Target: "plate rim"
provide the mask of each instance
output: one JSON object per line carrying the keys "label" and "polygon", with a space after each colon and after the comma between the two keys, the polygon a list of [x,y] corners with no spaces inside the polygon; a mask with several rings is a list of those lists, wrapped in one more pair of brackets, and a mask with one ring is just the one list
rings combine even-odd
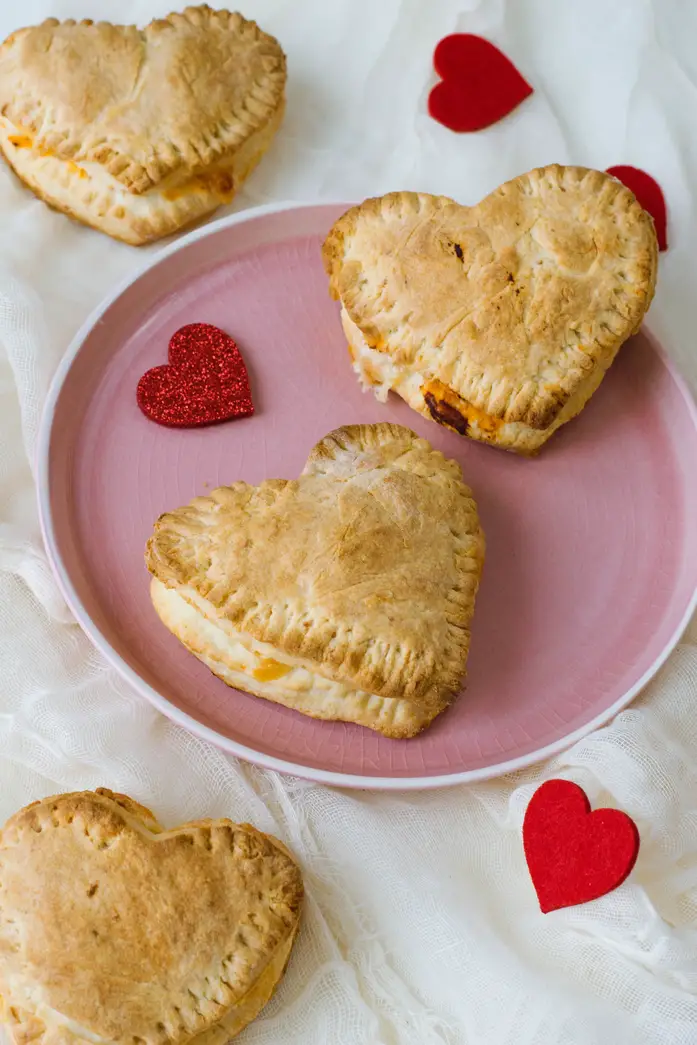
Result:
{"label": "plate rim", "polygon": [[[421,791],[474,783],[500,777],[532,766],[559,754],[595,730],[605,725],[634,700],[661,668],[677,645],[697,608],[697,582],[680,621],[661,652],[638,680],[616,701],[582,726],[561,738],[530,753],[480,768],[430,776],[394,776],[376,777],[337,772],[301,765],[255,750],[218,732],[177,707],[129,666],[113,648],[92,619],[75,589],[64,563],[55,537],[49,494],[49,457],[56,405],[73,363],[86,339],[111,305],[150,270],[170,256],[188,248],[191,244],[218,232],[269,215],[293,210],[350,207],[350,203],[331,200],[275,202],[248,208],[205,224],[151,254],[129,275],[119,281],[88,315],[70,342],[51,380],[42,411],[35,452],[39,523],[48,560],[59,588],[76,621],[88,638],[110,665],[143,697],[161,713],[196,736],[249,763],[288,775],[335,787],[376,791]],[[688,385],[673,362],[650,332],[644,329],[679,390],[697,433],[697,405]]]}

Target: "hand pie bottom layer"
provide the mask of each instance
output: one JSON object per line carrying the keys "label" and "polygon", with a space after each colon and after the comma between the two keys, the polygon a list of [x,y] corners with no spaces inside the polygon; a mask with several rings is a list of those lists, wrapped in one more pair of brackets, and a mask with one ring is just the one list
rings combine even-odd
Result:
{"label": "hand pie bottom layer", "polygon": [[426,727],[447,705],[426,709],[404,699],[387,698],[352,689],[347,685],[312,672],[302,663],[238,632],[227,622],[218,622],[205,615],[199,605],[204,602],[192,589],[186,589],[184,594],[167,587],[154,577],[151,583],[151,598],[158,615],[168,629],[215,674],[228,685],[278,703],[314,718],[351,722],[377,731],[390,738],[406,738],[414,736]]}
{"label": "hand pie bottom layer", "polygon": [[164,184],[143,194],[131,193],[98,163],[80,163],[64,159],[35,146],[32,135],[25,129],[10,122],[6,117],[0,118],[0,148],[18,177],[48,204],[84,223],[132,245],[140,245],[166,236],[210,213],[223,204],[229,203],[268,148],[284,114],[281,105],[265,126],[245,142],[234,155],[219,166],[194,175],[181,182]]}
{"label": "hand pie bottom layer", "polygon": [[[465,401],[454,391],[421,371],[414,371],[395,363],[391,355],[370,346],[359,328],[342,307],[341,321],[348,343],[354,369],[364,389],[372,389],[378,401],[385,402],[389,391],[393,391],[406,401],[410,407],[430,420],[441,423],[472,439],[525,455],[534,455],[558,428],[580,412],[601,383],[606,371],[599,365],[567,402],[553,423],[547,429],[536,429],[519,422],[505,422],[490,416]],[[426,398],[431,385],[435,394],[430,409]],[[433,410],[439,410],[439,398],[443,409],[441,419],[434,415]],[[450,413],[455,424],[450,424],[446,419]]]}
{"label": "hand pie bottom layer", "polygon": [[[2,1014],[2,1025],[8,1033],[8,1038],[16,1045],[23,1045],[30,1041],[45,1045],[50,1041],[54,1045],[95,1045],[108,1044],[105,1039],[48,1006],[40,1004],[33,1013],[15,1002],[11,995],[0,997],[0,1010]],[[260,977],[253,986],[218,1023],[190,1039],[188,1045],[222,1045],[241,1032],[261,1011],[273,995],[288,963],[297,932],[297,928],[274,953]]]}

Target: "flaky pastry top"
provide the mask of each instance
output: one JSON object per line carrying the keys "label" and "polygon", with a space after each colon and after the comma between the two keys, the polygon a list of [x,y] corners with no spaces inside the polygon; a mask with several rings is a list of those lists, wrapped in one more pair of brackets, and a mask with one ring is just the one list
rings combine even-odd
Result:
{"label": "flaky pastry top", "polygon": [[437,705],[460,689],[465,667],[471,619],[484,550],[475,503],[458,467],[405,427],[385,423],[343,427],[318,442],[298,480],[268,480],[256,488],[240,482],[217,490],[159,518],[145,554],[149,570],[167,586],[202,597],[195,603],[217,620],[229,622],[240,633],[266,643],[315,671],[369,693]]}
{"label": "flaky pastry top", "polygon": [[637,330],[653,296],[657,262],[657,242],[652,220],[627,188],[608,174],[582,168],[555,165],[531,171],[502,185],[474,207],[462,206],[447,197],[397,191],[350,208],[333,227],[322,250],[332,295],[340,301],[370,347],[389,354],[397,365],[441,382],[487,416],[546,430],[592,370],[609,365],[620,344]]}
{"label": "flaky pastry top", "polygon": [[102,789],[47,798],[24,808],[7,822],[0,837],[0,988],[8,1004],[37,1015],[35,1029],[54,1023],[55,1042],[71,1023],[78,1034],[89,1040],[160,1045],[184,1041],[213,1027],[257,982],[276,952],[297,929],[303,890],[300,872],[283,845],[251,827],[226,820],[202,820],[164,831],[149,811],[126,797]]}
{"label": "flaky pastry top", "polygon": [[241,15],[201,5],[153,21],[144,29],[101,22],[47,19],[40,25],[16,31],[0,46],[0,112],[28,133],[38,150],[75,162],[99,164],[129,191],[140,194],[157,185],[173,185],[224,160],[269,121],[283,103],[286,74],[285,57],[277,41]]}

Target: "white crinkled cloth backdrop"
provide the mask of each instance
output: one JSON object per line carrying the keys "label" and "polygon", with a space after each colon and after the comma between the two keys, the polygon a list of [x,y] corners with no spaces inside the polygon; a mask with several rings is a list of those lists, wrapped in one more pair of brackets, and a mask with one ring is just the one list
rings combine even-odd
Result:
{"label": "white crinkled cloth backdrop", "polygon": [[[551,763],[498,782],[403,798],[336,791],[254,770],[193,738],[155,712],[100,660],[71,618],[53,581],[39,535],[31,464],[39,416],[48,381],[76,329],[103,294],[147,257],[53,213],[0,169],[0,819],[41,794],[106,784],[151,805],[168,822],[214,814],[252,821],[284,838],[302,861],[310,894],[304,931],[282,989],[240,1041],[264,1045],[690,1045],[697,1042],[697,635],[694,629],[647,692],[608,726]],[[531,167],[558,160],[598,167],[633,163],[655,174],[669,199],[671,251],[661,257],[659,287],[650,322],[692,382],[697,383],[694,321],[697,293],[695,193],[697,184],[697,6],[686,0],[244,0],[243,11],[279,37],[289,57],[289,107],[279,139],[235,207],[277,199],[356,198],[397,188],[430,189],[473,203],[500,182]],[[541,916],[524,865],[520,834],[524,809],[537,781],[552,775],[570,776],[586,788],[593,803],[614,803],[635,818],[643,838],[639,863],[629,882],[602,901]],[[424,115],[434,44],[455,29],[480,33],[504,48],[537,91],[520,110],[494,128],[471,136],[455,136]],[[0,34],[50,15],[144,22],[171,9],[168,0],[0,0]]]}

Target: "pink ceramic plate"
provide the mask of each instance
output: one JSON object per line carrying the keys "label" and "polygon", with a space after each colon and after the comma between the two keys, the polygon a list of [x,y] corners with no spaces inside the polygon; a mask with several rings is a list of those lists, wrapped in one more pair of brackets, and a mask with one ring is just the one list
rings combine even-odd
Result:
{"label": "pink ceramic plate", "polygon": [[[200,229],[173,245],[101,307],[83,328],[59,369],[48,400],[40,444],[40,504],[48,552],[74,614],[98,648],[139,691],[173,719],[242,758],[328,783],[375,788],[419,788],[481,779],[518,768],[558,751],[626,706],[662,663],[690,617],[697,585],[697,489],[692,481],[697,452],[696,414],[682,384],[644,332],[625,346],[605,382],[581,417],[557,434],[538,459],[527,460],[472,443],[422,419],[395,397],[385,407],[360,390],[349,363],[336,305],[330,300],[320,257],[321,239],[343,208],[336,205],[261,208]],[[410,426],[460,463],[478,501],[487,538],[487,560],[474,621],[467,690],[421,738],[392,742],[360,727],[319,722],[227,687],[182,648],[160,623],[150,605],[143,550],[155,517],[222,483],[297,476],[313,443],[337,425],[389,420]],[[181,325],[198,321],[216,324],[235,337],[248,363],[257,413],[249,419],[198,430],[171,430],[147,421],[136,406],[136,385],[143,371],[166,360],[168,339]]]}

